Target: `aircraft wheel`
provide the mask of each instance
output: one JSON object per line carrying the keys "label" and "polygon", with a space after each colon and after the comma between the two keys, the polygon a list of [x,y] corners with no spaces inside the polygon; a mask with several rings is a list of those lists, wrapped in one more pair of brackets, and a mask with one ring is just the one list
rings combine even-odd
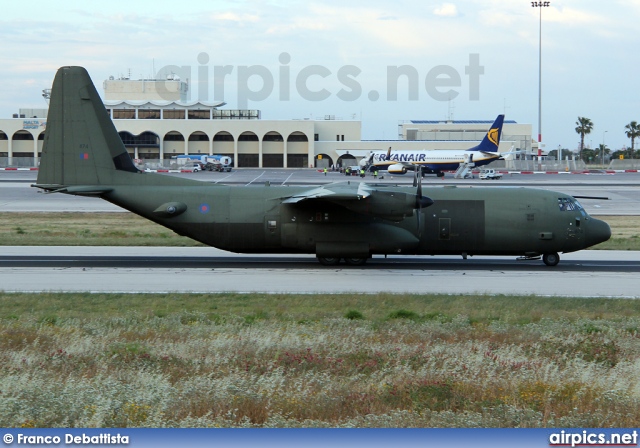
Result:
{"label": "aircraft wheel", "polygon": [[325,266],[334,266],[339,264],[341,259],[338,257],[319,257],[318,255],[317,259],[319,263]]}
{"label": "aircraft wheel", "polygon": [[559,263],[560,259],[558,253],[549,253],[543,255],[543,262],[548,266],[555,266]]}
{"label": "aircraft wheel", "polygon": [[365,264],[367,262],[367,258],[344,258],[344,260],[347,265],[354,266],[361,266]]}

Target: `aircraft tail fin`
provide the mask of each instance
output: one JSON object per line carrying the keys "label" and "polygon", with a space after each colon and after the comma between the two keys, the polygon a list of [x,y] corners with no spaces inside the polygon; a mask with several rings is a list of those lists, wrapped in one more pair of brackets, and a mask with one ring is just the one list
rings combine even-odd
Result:
{"label": "aircraft tail fin", "polygon": [[58,70],[53,84],[40,166],[36,186],[52,190],[57,186],[116,184],[124,183],[131,173],[140,172],[133,163],[86,70],[81,67],[63,67]]}
{"label": "aircraft tail fin", "polygon": [[469,149],[469,151],[496,152],[498,151],[502,130],[504,119],[504,114],[500,114],[496,119],[487,133],[484,138],[478,146]]}

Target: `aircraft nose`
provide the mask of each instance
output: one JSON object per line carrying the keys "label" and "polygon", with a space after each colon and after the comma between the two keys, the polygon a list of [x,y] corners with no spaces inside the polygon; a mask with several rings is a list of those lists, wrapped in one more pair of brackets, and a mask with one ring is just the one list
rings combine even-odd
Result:
{"label": "aircraft nose", "polygon": [[592,218],[585,236],[586,236],[585,240],[587,248],[588,247],[595,245],[608,240],[611,236],[611,231],[610,227],[606,222],[596,219]]}

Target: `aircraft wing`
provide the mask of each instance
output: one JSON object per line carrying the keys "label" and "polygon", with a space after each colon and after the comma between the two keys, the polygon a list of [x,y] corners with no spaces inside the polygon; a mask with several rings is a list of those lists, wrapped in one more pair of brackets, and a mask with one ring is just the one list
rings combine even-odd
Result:
{"label": "aircraft wing", "polygon": [[283,203],[289,204],[293,204],[305,201],[321,199],[332,202],[338,202],[360,200],[365,198],[370,195],[369,189],[367,185],[363,183],[359,183],[357,189],[347,183],[334,183],[308,190],[284,199]]}
{"label": "aircraft wing", "polygon": [[430,199],[422,196],[420,189],[416,191],[409,188],[404,191],[397,191],[401,189],[379,189],[361,182],[356,185],[347,183],[334,183],[304,191],[283,199],[282,203],[295,206],[315,201],[330,202],[358,214],[371,215],[397,222],[414,215],[414,210],[429,206],[434,202]]}
{"label": "aircraft wing", "polygon": [[422,164],[415,162],[396,162],[396,164],[400,164],[407,168],[407,170],[411,170],[414,171]]}

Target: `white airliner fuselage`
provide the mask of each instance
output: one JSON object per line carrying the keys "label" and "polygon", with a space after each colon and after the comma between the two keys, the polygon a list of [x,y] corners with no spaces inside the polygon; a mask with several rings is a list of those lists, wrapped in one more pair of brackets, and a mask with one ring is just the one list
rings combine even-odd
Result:
{"label": "white airliner fuselage", "polygon": [[389,171],[391,173],[402,173],[412,169],[408,164],[421,168],[424,173],[456,170],[461,164],[472,162],[477,166],[485,165],[501,157],[499,153],[487,153],[479,151],[451,150],[444,150],[404,151],[403,150],[392,152],[389,156],[387,152],[374,153],[370,159],[370,169],[376,169]]}
{"label": "white airliner fuselage", "polygon": [[361,161],[361,165],[370,170],[385,170],[393,174],[400,174],[419,169],[424,173],[435,173],[441,176],[443,171],[457,170],[462,164],[472,163],[476,166],[482,166],[502,157],[498,150],[504,117],[504,115],[499,115],[481,142],[477,146],[464,150],[400,150],[394,151],[390,148],[387,152],[382,151],[374,152]]}

